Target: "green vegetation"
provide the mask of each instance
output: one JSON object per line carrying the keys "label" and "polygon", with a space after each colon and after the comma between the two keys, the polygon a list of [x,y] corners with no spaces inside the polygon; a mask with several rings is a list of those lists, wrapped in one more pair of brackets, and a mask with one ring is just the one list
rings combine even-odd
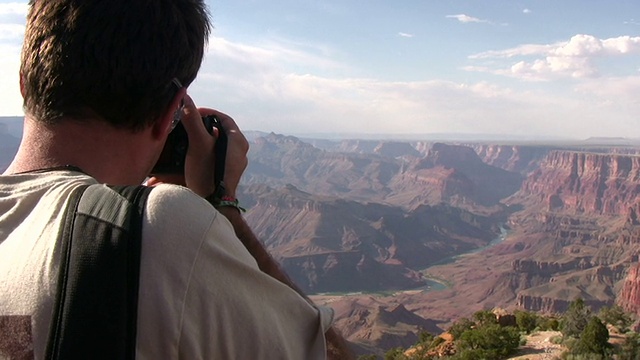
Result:
{"label": "green vegetation", "polygon": [[600,319],[594,316],[590,318],[588,323],[580,335],[579,340],[571,350],[572,353],[577,354],[595,354],[605,356],[611,347],[612,346],[608,343],[609,337],[609,332],[606,327],[601,321]]}
{"label": "green vegetation", "polygon": [[579,298],[570,304],[569,308],[562,318],[560,325],[560,330],[564,337],[578,337],[586,327],[591,316],[591,311],[589,307],[587,307],[582,299]]}
{"label": "green vegetation", "polygon": [[629,326],[633,323],[632,317],[627,313],[618,305],[615,305],[611,307],[604,307],[599,311],[598,316],[605,324],[609,324],[615,327],[620,333],[624,333],[628,331]]}
{"label": "green vegetation", "polygon": [[470,360],[483,360],[481,359],[492,360],[503,359],[514,353],[520,345],[520,341],[521,335],[517,328],[509,326],[502,327],[496,323],[494,324],[484,324],[470,330],[464,332],[459,340],[456,344],[457,353],[451,359]]}
{"label": "green vegetation", "polygon": [[640,339],[636,333],[627,333],[625,341],[617,350],[609,343],[610,335],[606,325],[609,324],[623,334],[633,322],[632,317],[619,306],[605,307],[600,310],[596,317],[582,299],[577,299],[570,304],[569,308],[562,318],[561,325],[561,330],[563,334],[563,344],[569,349],[562,357],[568,360],[595,360],[615,358],[633,360],[640,359]]}
{"label": "green vegetation", "polygon": [[640,359],[640,334],[633,332],[629,332],[631,333],[627,333],[625,341],[621,346],[618,355],[617,360],[636,360]]}
{"label": "green vegetation", "polygon": [[[505,321],[500,320],[493,312],[484,310],[474,313],[471,319],[462,318],[453,323],[447,332],[451,335],[449,339],[426,332],[419,333],[419,339],[409,351],[401,348],[390,349],[384,356],[383,360],[429,360],[438,359],[461,360],[496,360],[505,359],[515,354],[518,348],[523,345],[525,340],[522,335],[542,331],[560,331],[562,335],[552,338],[552,343],[561,344],[568,349],[560,357],[565,360],[601,360],[614,358],[618,360],[640,360],[640,334],[627,331],[635,319],[618,306],[601,308],[596,317],[582,299],[577,299],[569,305],[568,310],[559,318],[552,316],[543,316],[529,311],[516,311],[507,322],[512,323],[505,326]],[[607,325],[614,327],[620,333],[626,333],[624,342],[614,348],[609,342],[610,335]],[[369,360],[380,359],[374,355],[360,356],[359,360]]]}
{"label": "green vegetation", "polygon": [[448,331],[454,338],[454,339],[458,339],[461,338],[462,334],[467,331],[471,330],[475,325],[475,323],[471,320],[467,318],[462,318],[457,321],[450,327]]}

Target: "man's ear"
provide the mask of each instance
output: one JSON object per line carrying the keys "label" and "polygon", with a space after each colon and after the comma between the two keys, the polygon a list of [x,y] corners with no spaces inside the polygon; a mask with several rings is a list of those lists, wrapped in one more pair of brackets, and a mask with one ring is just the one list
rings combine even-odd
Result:
{"label": "man's ear", "polygon": [[182,107],[183,99],[186,94],[186,88],[182,87],[178,91],[165,111],[158,119],[154,124],[152,133],[154,137],[165,139],[166,137],[172,129],[171,125],[177,113],[182,112]]}

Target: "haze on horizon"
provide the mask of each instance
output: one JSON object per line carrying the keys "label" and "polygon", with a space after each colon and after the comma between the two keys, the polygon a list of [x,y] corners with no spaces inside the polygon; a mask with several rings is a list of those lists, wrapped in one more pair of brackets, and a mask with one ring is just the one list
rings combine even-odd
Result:
{"label": "haze on horizon", "polygon": [[[370,134],[422,134],[435,133],[490,134],[534,138],[640,137],[640,18],[640,3],[635,0],[606,1],[550,0],[497,1],[447,0],[390,2],[380,1],[208,0],[215,28],[209,42],[207,55],[197,81],[189,88],[198,106],[214,107],[232,115],[243,129],[290,134],[329,133]],[[0,0],[0,77],[0,116],[22,116],[18,77],[20,50],[28,5],[24,2]]]}

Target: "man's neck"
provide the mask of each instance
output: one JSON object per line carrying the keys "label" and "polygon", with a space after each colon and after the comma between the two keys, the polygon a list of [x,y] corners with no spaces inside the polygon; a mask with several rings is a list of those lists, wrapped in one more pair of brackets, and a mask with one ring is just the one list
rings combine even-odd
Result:
{"label": "man's neck", "polygon": [[63,120],[55,124],[45,124],[25,117],[24,134],[17,154],[5,174],[17,173],[69,165],[77,167],[96,179],[100,182],[121,185],[138,184],[143,181],[150,167],[151,147],[160,145],[151,142],[146,130],[136,132],[126,129],[115,128],[106,122],[95,120],[78,121],[70,120]]}

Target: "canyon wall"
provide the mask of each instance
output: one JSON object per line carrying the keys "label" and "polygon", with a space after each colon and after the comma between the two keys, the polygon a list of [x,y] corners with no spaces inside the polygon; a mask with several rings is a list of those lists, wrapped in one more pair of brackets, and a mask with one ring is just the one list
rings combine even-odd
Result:
{"label": "canyon wall", "polygon": [[550,146],[505,145],[485,144],[469,144],[469,146],[474,149],[481,159],[486,163],[509,171],[518,172],[526,175],[530,172],[538,168],[539,163],[548,153],[557,148]]}
{"label": "canyon wall", "polygon": [[[640,228],[638,220],[640,185],[640,157],[634,154],[599,153],[561,150],[551,150],[538,166],[523,182],[520,191],[505,201],[509,204],[520,206],[523,210],[512,215],[509,221],[517,228],[530,235],[521,235],[525,242],[534,234],[539,234],[535,247],[537,251],[529,258],[513,262],[513,272],[541,275],[537,285],[519,291],[517,298],[518,306],[535,311],[558,312],[564,311],[569,303],[579,297],[595,308],[612,304],[615,300],[631,310],[640,308],[635,266],[640,250]],[[556,261],[543,261],[544,257],[560,259]]]}
{"label": "canyon wall", "polygon": [[517,197],[529,204],[536,202],[544,203],[548,210],[567,211],[574,214],[618,216],[628,217],[630,221],[637,221],[636,217],[640,209],[637,196],[640,192],[640,156],[631,155],[603,154],[554,150],[550,152],[540,164],[539,168],[532,172],[523,183]]}

